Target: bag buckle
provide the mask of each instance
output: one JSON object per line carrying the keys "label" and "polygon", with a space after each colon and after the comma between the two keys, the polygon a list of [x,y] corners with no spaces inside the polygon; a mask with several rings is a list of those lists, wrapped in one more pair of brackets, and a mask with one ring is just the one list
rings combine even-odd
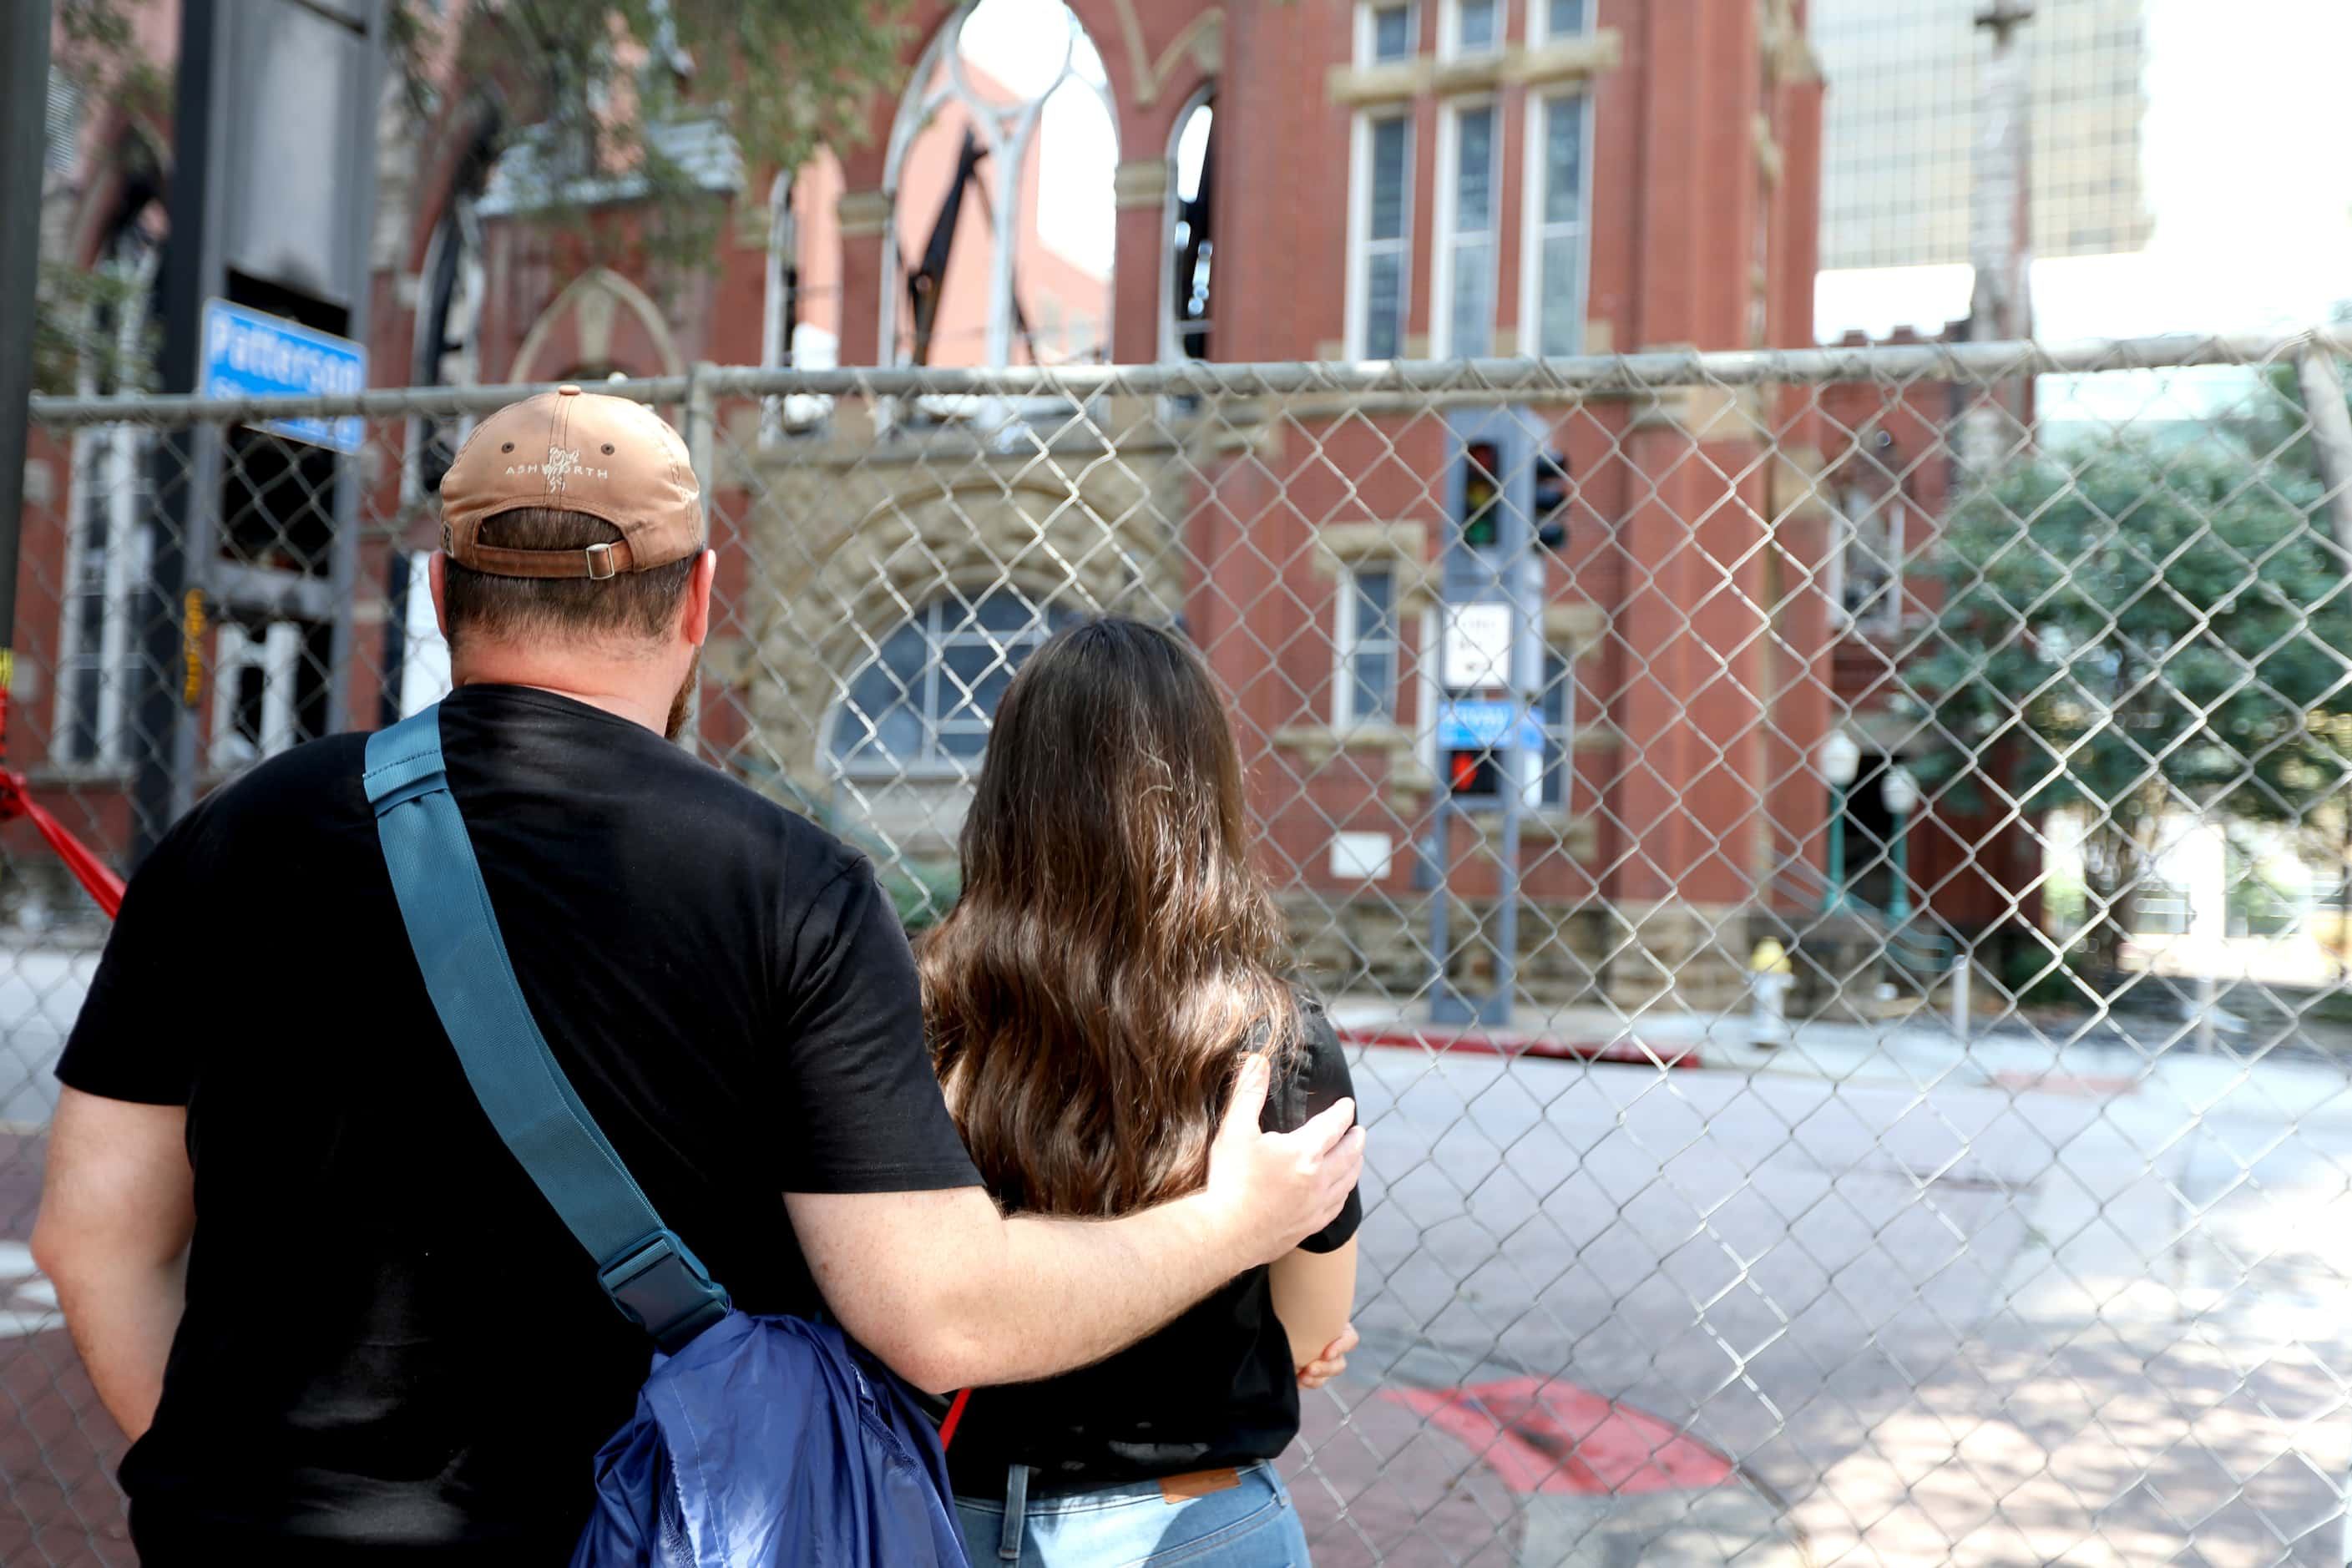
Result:
{"label": "bag buckle", "polygon": [[723,1318],[732,1308],[726,1290],[710,1279],[699,1262],[673,1232],[664,1228],[635,1243],[599,1268],[598,1281],[623,1314],[646,1330],[666,1353],[675,1354],[709,1325]]}

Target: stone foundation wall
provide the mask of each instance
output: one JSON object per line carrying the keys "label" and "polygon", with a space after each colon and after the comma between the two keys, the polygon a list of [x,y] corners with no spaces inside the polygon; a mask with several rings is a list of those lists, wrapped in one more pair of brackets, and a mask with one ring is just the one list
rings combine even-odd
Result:
{"label": "stone foundation wall", "polygon": [[[1521,994],[1544,1007],[1611,1004],[1625,1009],[1665,1001],[1707,1010],[1745,1005],[1751,918],[1743,910],[1677,905],[1626,906],[1522,900],[1518,913],[1517,982]],[[1430,973],[1430,894],[1327,901],[1293,892],[1282,898],[1294,944],[1310,981],[1328,993],[1366,992],[1412,998],[1426,993]],[[1448,911],[1448,978],[1463,990],[1482,991],[1492,984],[1494,948],[1485,936],[1495,910],[1491,901],[1456,900]]]}

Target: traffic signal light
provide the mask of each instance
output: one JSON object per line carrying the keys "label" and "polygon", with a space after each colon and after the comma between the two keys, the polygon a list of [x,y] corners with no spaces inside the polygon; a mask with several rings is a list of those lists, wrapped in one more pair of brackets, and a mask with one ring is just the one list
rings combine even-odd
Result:
{"label": "traffic signal light", "polygon": [[1445,758],[1445,779],[1448,795],[1462,798],[1495,796],[1499,793],[1499,772],[1495,752],[1487,748],[1449,750]]}
{"label": "traffic signal light", "polygon": [[1544,452],[1538,461],[1533,496],[1537,542],[1548,550],[1563,550],[1567,542],[1567,512],[1571,495],[1572,477],[1566,456],[1556,449]]}
{"label": "traffic signal light", "polygon": [[1465,448],[1464,500],[1460,521],[1463,543],[1470,549],[1492,549],[1498,543],[1502,461],[1499,447],[1495,442],[1470,442]]}

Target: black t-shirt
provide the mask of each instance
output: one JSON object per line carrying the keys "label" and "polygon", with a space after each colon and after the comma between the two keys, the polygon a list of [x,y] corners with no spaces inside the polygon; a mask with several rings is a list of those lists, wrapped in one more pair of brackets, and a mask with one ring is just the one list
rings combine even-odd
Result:
{"label": "black t-shirt", "polygon": [[[1033,1487],[1074,1488],[1110,1485],[1250,1464],[1277,1457],[1299,1432],[1300,1405],[1289,1341],[1273,1310],[1267,1268],[1246,1272],[1146,1340],[1091,1367],[1041,1382],[974,1390],[949,1448],[949,1466],[959,1494],[1002,1498],[1012,1463],[1037,1468]],[[1291,1072],[1271,1091],[1261,1124],[1269,1131],[1290,1131],[1353,1091],[1345,1056],[1320,1005],[1302,997],[1302,1047]],[[1302,1246],[1312,1253],[1335,1251],[1354,1236],[1361,1221],[1360,1195],[1351,1192],[1339,1216]]]}
{"label": "black t-shirt", "polygon": [[[602,1294],[592,1264],[487,1122],[432,1009],[396,909],[362,781],[363,738],[344,735],[290,751],[214,795],[174,829],[137,875],[58,1072],[72,1088],[117,1100],[186,1106],[197,1215],[186,1296],[156,1422],[121,1467],[148,1561],[252,1561],[266,1537],[293,1538],[302,1563],[408,1555],[436,1563],[563,1563],[591,1505],[594,1451],[631,1415],[650,1343]],[[524,994],[573,1085],[656,1208],[747,1311],[808,1314],[820,1305],[780,1194],[934,1189],[978,1184],[924,1049],[918,977],[892,908],[866,862],[821,831],[621,718],[532,689],[465,687],[442,706],[446,765]]]}

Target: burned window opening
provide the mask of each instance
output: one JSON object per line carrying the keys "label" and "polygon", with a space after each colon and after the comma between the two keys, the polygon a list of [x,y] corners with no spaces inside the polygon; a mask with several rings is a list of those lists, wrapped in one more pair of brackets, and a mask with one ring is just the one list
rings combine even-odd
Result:
{"label": "burned window opening", "polygon": [[1213,99],[1204,99],[1181,121],[1174,144],[1171,300],[1175,358],[1206,359],[1212,356],[1212,284],[1214,258],[1213,195],[1215,137]]}

